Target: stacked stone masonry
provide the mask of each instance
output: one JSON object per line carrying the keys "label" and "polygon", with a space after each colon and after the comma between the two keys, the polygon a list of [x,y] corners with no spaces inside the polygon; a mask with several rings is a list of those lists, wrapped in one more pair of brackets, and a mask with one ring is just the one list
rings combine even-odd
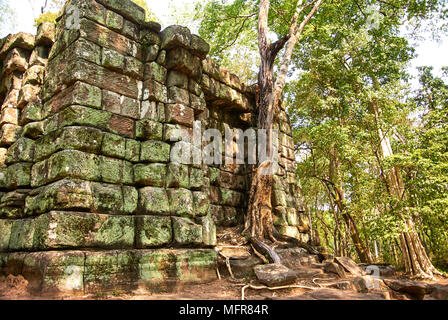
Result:
{"label": "stacked stone masonry", "polygon": [[[171,288],[178,283],[213,280],[216,276],[216,227],[229,227],[241,224],[246,210],[251,173],[248,165],[187,165],[171,162],[170,153],[182,128],[193,135],[193,123],[200,120],[202,131],[214,127],[224,133],[226,128],[249,129],[256,123],[255,89],[240,82],[238,78],[207,57],[209,45],[184,27],[171,25],[162,31],[159,24],[145,21],[145,11],[129,0],[72,0],[67,2],[57,24],[44,23],[39,26],[36,36],[23,33],[8,36],[0,41],[1,76],[0,91],[1,116],[0,131],[0,274],[24,274],[33,289],[82,292],[121,287]],[[279,131],[280,168],[275,178],[274,198],[276,224],[282,233],[308,241],[307,221],[297,197],[294,148],[288,117],[283,108],[276,113],[276,127]]]}

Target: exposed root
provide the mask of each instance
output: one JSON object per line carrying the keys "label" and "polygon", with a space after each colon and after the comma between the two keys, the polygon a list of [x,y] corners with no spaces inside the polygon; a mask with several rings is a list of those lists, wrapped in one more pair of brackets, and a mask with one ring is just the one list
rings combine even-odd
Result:
{"label": "exposed root", "polygon": [[271,291],[288,289],[299,288],[311,290],[318,290],[318,288],[300,285],[293,285],[287,286],[273,287],[261,286],[257,286],[249,284],[244,286],[241,291],[241,296],[242,296],[241,300],[245,300],[245,290],[247,289],[260,290],[264,290],[266,289]]}
{"label": "exposed root", "polygon": [[250,241],[252,245],[259,253],[263,254],[268,257],[269,260],[273,263],[275,263],[282,264],[281,260],[278,254],[270,247],[266,244],[259,240],[251,236]]}
{"label": "exposed root", "polygon": [[264,264],[268,264],[269,263],[268,259],[265,258],[267,257],[265,257],[256,250],[252,244],[251,243],[251,247],[255,255],[262,260]]}

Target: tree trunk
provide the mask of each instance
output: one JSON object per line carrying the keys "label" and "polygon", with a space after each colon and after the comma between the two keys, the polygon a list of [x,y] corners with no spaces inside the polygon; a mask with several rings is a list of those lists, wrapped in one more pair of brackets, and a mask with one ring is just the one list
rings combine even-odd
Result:
{"label": "tree trunk", "polygon": [[372,260],[368,251],[362,241],[355,223],[352,216],[350,214],[345,208],[345,195],[344,191],[342,187],[342,182],[340,172],[340,164],[336,149],[333,146],[329,152],[330,156],[330,163],[329,174],[332,185],[334,191],[333,196],[338,209],[338,211],[343,218],[346,224],[352,240],[356,251],[359,258],[362,263],[372,263]]}
{"label": "tree trunk", "polygon": [[[413,276],[423,278],[433,278],[434,274],[440,274],[440,272],[435,269],[426,252],[417,233],[412,219],[405,212],[401,215],[406,218],[404,222],[406,229],[400,236],[400,245],[405,269],[407,273]],[[400,170],[398,167],[393,167],[386,175],[387,183],[388,181],[390,195],[398,200],[402,201],[406,199],[405,190]],[[380,141],[380,159],[381,161],[393,155],[389,137],[383,132],[380,123],[380,115],[381,111],[379,107],[375,102],[372,105],[376,119],[378,128],[378,133]]]}
{"label": "tree trunk", "polygon": [[[323,0],[317,0],[313,7],[298,26],[299,19],[302,13],[308,6],[304,0],[299,0],[289,28],[289,34],[273,43],[269,40],[268,16],[269,16],[270,0],[260,0],[258,23],[258,44],[261,61],[259,69],[258,80],[259,95],[257,100],[258,114],[258,129],[267,131],[267,161],[261,162],[259,158],[257,169],[253,170],[248,209],[245,220],[245,228],[243,232],[254,238],[263,241],[266,237],[273,242],[277,242],[274,232],[271,197],[272,193],[273,179],[272,172],[266,173],[272,166],[272,152],[271,148],[272,138],[273,116],[281,98],[294,47],[304,28],[319,7]],[[278,54],[284,46],[285,50],[277,78],[274,83],[274,62]]]}

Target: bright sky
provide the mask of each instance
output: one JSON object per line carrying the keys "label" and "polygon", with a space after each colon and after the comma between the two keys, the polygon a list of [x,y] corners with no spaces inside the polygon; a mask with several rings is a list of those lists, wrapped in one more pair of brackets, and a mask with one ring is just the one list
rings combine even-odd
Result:
{"label": "bright sky", "polygon": [[[414,76],[416,74],[415,67],[424,65],[433,66],[437,73],[441,67],[448,65],[448,36],[445,36],[442,42],[438,43],[429,39],[418,46],[417,51],[418,56],[413,62],[411,72]],[[15,33],[21,31],[35,33],[35,28],[33,25],[35,16],[39,15],[40,8],[46,0],[31,0],[34,4],[34,13],[29,0],[7,0],[14,9],[17,14],[16,24],[10,28],[13,30],[0,30],[0,36],[2,37],[11,32]],[[169,18],[173,8],[179,7],[192,6],[199,0],[168,0],[164,1],[156,0],[147,0],[148,6],[161,21],[165,27],[173,21]]]}

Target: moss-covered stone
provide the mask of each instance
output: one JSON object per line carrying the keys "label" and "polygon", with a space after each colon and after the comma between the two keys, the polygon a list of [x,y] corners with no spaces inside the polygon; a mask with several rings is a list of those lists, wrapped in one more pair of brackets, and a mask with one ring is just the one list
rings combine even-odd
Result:
{"label": "moss-covered stone", "polygon": [[203,170],[199,168],[191,168],[190,177],[190,184],[191,188],[196,189],[202,188],[202,187],[206,186],[206,181]]}
{"label": "moss-covered stone", "polygon": [[91,189],[91,182],[73,179],[64,179],[43,187],[37,189],[26,198],[25,213],[28,216],[43,214],[53,210],[88,210],[93,207],[94,199]]}
{"label": "moss-covered stone", "polygon": [[106,251],[104,252],[87,252],[86,254],[84,274],[84,280],[85,290],[89,292],[102,292],[112,290],[116,291],[121,289],[128,290],[133,286],[138,278],[138,262],[133,252],[131,251]]}
{"label": "moss-covered stone", "polygon": [[51,251],[49,252],[38,252],[27,254],[23,260],[22,274],[28,281],[28,289],[32,291],[40,291],[46,293],[66,292],[71,294],[82,293],[84,288],[83,282],[85,257],[83,252],[77,251],[61,252]]}
{"label": "moss-covered stone", "polygon": [[167,72],[166,68],[153,61],[154,62],[147,63],[145,66],[145,75],[144,79],[147,80],[151,80],[159,82],[163,84],[166,82],[167,76]]}
{"label": "moss-covered stone", "polygon": [[33,103],[28,103],[22,110],[20,117],[20,123],[21,125],[25,125],[31,122],[40,121],[42,120],[42,106],[41,104],[36,102],[31,102]]}
{"label": "moss-covered stone", "polygon": [[133,214],[136,212],[138,205],[138,192],[136,188],[128,186],[122,186],[123,198],[123,213],[126,214]]}
{"label": "moss-covered stone", "polygon": [[76,127],[68,127],[52,132],[36,141],[35,154],[35,161],[41,161],[57,151],[70,149],[82,151],[90,153],[100,153],[103,139],[103,133],[99,130],[94,128],[74,126]]}
{"label": "moss-covered stone", "polygon": [[151,187],[147,187],[139,190],[139,208],[140,208],[139,212],[142,214],[151,215],[151,214],[158,215],[169,215],[170,211],[169,201],[168,200],[168,196],[166,190],[162,188]]}
{"label": "moss-covered stone", "polygon": [[274,190],[273,203],[274,206],[281,206],[286,207],[287,205],[286,193],[283,191],[278,190]]}
{"label": "moss-covered stone", "polygon": [[95,183],[91,183],[92,198],[93,198],[92,212],[98,213],[113,214],[123,214],[123,197],[122,188],[117,185]]}
{"label": "moss-covered stone", "polygon": [[141,144],[141,150],[140,161],[145,162],[152,162],[165,163],[169,161],[170,157],[170,145],[166,143],[159,141],[146,141]]}
{"label": "moss-covered stone", "polygon": [[142,119],[144,120],[137,121],[136,124],[136,137],[141,139],[162,140],[163,136],[163,125],[159,122],[147,119]]}
{"label": "moss-covered stone", "polygon": [[139,280],[152,286],[157,283],[166,283],[167,280],[173,280],[169,278],[175,273],[176,256],[171,252],[167,250],[152,250],[146,251],[139,252]]}
{"label": "moss-covered stone", "polygon": [[136,244],[138,248],[145,248],[156,247],[170,244],[172,240],[172,230],[171,221],[170,217],[144,216],[139,216],[141,217],[136,217],[137,221],[137,231]]}
{"label": "moss-covered stone", "polygon": [[202,226],[203,243],[207,246],[214,246],[217,244],[216,231],[216,227],[215,223],[212,218],[211,215],[207,215],[207,216],[199,218],[198,220]]}
{"label": "moss-covered stone", "polygon": [[112,114],[108,112],[104,111],[81,106],[70,106],[59,113],[59,127],[74,126],[89,126],[98,128],[104,130],[109,130],[109,122],[112,116]]}
{"label": "moss-covered stone", "polygon": [[182,47],[189,48],[191,41],[191,34],[188,28],[177,25],[173,25],[166,28],[160,33],[161,43],[161,48],[167,50],[180,46]]}
{"label": "moss-covered stone", "polygon": [[134,179],[136,184],[140,186],[146,186],[165,187],[166,168],[166,164],[153,163],[151,164],[138,164],[134,166]]}
{"label": "moss-covered stone", "polygon": [[179,217],[172,217],[173,221],[174,239],[175,243],[182,246],[191,245],[199,245],[203,243],[203,239],[202,226],[194,223],[191,219]]}
{"label": "moss-covered stone", "polygon": [[99,157],[93,154],[89,154],[74,150],[65,150],[52,155],[49,159],[40,162],[33,166],[31,174],[31,186],[36,187],[69,177],[93,181],[99,181],[102,173],[100,170]]}
{"label": "moss-covered stone", "polygon": [[186,189],[169,189],[168,193],[170,204],[170,210],[176,215],[185,216],[189,217],[194,216],[193,205],[193,197],[191,191]]}
{"label": "moss-covered stone", "polygon": [[139,141],[136,141],[132,139],[126,139],[125,159],[126,160],[132,162],[138,162],[140,159],[140,154],[141,146]]}
{"label": "moss-covered stone", "polygon": [[102,248],[131,248],[134,246],[135,230],[134,225],[135,227],[134,217],[124,216],[110,216],[105,218],[105,219],[96,233],[93,245]]}
{"label": "moss-covered stone", "polygon": [[12,220],[0,220],[0,252],[2,252],[7,251],[9,247],[9,243],[11,235],[11,231],[13,226],[14,221]]}
{"label": "moss-covered stone", "polygon": [[121,54],[114,50],[104,48],[102,54],[102,65],[107,68],[114,70],[121,71],[123,71],[125,63],[125,57]]}
{"label": "moss-covered stone", "polygon": [[100,157],[99,164],[99,170],[101,174],[101,181],[108,183],[121,184],[125,184],[129,185],[133,184],[133,167],[131,163],[124,160],[115,159],[106,157]]}
{"label": "moss-covered stone", "polygon": [[123,29],[124,20],[122,16],[112,11],[108,10],[106,10],[106,20],[105,18],[106,26],[109,28],[116,31],[121,31],[122,27]]}
{"label": "moss-covered stone", "polygon": [[21,220],[15,220],[11,230],[11,235],[9,243],[9,251],[29,251],[35,248],[34,236],[35,232],[35,219],[23,219]]}
{"label": "moss-covered stone", "polygon": [[53,211],[53,212],[41,216],[36,219],[36,245],[40,250],[57,249],[82,248],[129,248],[133,246],[134,242],[134,217],[126,216],[111,216],[88,213],[60,212]]}
{"label": "moss-covered stone", "polygon": [[126,154],[126,142],[125,138],[122,137],[117,135],[106,133],[103,138],[102,148],[101,148],[103,156],[104,155],[110,157],[120,158],[124,158]]}
{"label": "moss-covered stone", "polygon": [[217,278],[215,270],[217,266],[217,253],[213,250],[202,249],[202,250],[194,249],[196,250],[186,250],[177,254],[176,265],[177,273],[177,277],[180,281],[185,282],[193,282],[211,281]]}
{"label": "moss-covered stone", "polygon": [[31,182],[31,169],[33,165],[32,163],[19,163],[8,166],[6,173],[6,181],[8,189],[17,189],[17,188],[30,186]]}
{"label": "moss-covered stone", "polygon": [[34,158],[35,142],[30,139],[22,137],[17,140],[12,146],[10,146],[6,155],[6,164],[12,164],[20,162],[33,162]]}
{"label": "moss-covered stone", "polygon": [[193,192],[193,210],[194,216],[206,216],[209,212],[210,201],[209,196],[206,192],[201,192],[197,191],[199,192]]}
{"label": "moss-covered stone", "polygon": [[173,163],[169,163],[167,169],[167,173],[166,178],[167,184],[165,185],[169,188],[184,188],[188,189],[190,187],[189,174],[189,167],[186,165],[177,164]]}

